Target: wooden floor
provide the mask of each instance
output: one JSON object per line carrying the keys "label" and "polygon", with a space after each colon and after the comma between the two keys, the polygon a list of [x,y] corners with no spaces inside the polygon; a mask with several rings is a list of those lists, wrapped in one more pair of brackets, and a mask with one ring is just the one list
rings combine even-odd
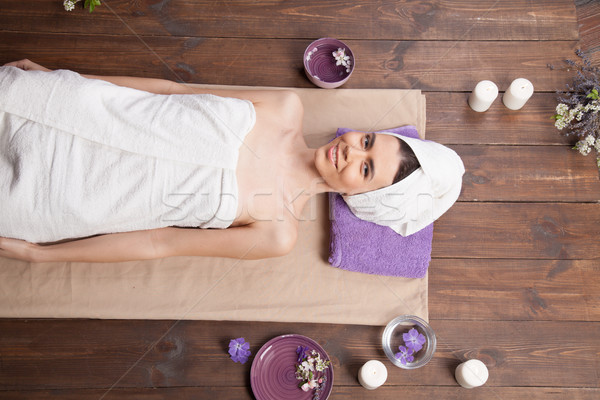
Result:
{"label": "wooden floor", "polygon": [[[292,1],[106,0],[91,15],[79,7],[71,13],[64,11],[60,0],[0,0],[0,63],[26,57],[52,68],[67,68],[86,73],[158,77],[196,83],[312,87],[303,74],[301,60],[304,48],[317,37],[331,36],[346,40],[357,56],[357,68],[346,88],[418,88],[427,96],[427,137],[453,147],[463,158],[467,169],[460,201],[436,223],[430,272],[430,321],[439,338],[437,354],[425,368],[409,371],[390,367],[387,385],[370,393],[356,382],[357,369],[368,359],[385,359],[378,342],[383,327],[278,323],[182,321],[0,320],[0,398],[21,399],[163,399],[252,399],[249,381],[250,364],[234,364],[225,355],[228,339],[245,335],[255,351],[271,337],[293,331],[318,340],[334,360],[335,376],[333,399],[594,399],[600,399],[600,184],[592,156],[585,158],[570,149],[569,141],[559,135],[550,118],[556,105],[555,91],[570,81],[573,72],[564,70],[562,60],[574,57],[573,50],[580,45],[598,61],[600,52],[600,5],[596,0],[432,0]],[[472,113],[465,100],[477,82],[486,78],[497,83],[501,92],[518,76],[532,80],[536,93],[521,111],[508,111],[498,99],[487,113]],[[472,390],[461,389],[454,381],[453,368],[467,358],[481,358],[490,369],[490,379],[484,387]]]}

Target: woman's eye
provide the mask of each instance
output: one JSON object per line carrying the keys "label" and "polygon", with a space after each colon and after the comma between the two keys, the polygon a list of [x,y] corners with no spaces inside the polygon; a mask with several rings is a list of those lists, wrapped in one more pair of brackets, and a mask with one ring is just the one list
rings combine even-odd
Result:
{"label": "woman's eye", "polygon": [[368,176],[369,168],[367,163],[364,163],[363,166],[363,176],[366,177]]}
{"label": "woman's eye", "polygon": [[370,139],[369,136],[365,136],[363,140],[363,145],[364,149],[367,149],[369,144]]}

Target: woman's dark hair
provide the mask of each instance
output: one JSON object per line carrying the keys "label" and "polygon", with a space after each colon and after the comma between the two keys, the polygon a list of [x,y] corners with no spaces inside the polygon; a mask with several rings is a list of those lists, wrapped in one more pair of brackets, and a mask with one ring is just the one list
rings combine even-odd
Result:
{"label": "woman's dark hair", "polygon": [[411,174],[413,172],[420,167],[420,163],[415,154],[408,144],[404,141],[398,138],[400,142],[400,152],[402,159],[399,166],[398,170],[394,178],[393,183],[394,184],[400,181]]}

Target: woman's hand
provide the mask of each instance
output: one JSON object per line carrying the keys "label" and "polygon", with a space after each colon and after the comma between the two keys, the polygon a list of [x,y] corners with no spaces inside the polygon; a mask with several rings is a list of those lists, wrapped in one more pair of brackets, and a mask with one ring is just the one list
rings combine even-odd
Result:
{"label": "woman's hand", "polygon": [[22,59],[24,60],[21,60],[4,64],[4,66],[11,66],[16,67],[22,69],[26,71],[31,70],[43,71],[47,72],[51,71],[51,70],[31,61],[27,59]]}
{"label": "woman's hand", "polygon": [[0,256],[3,257],[33,262],[39,262],[37,255],[39,254],[41,246],[21,240],[0,237]]}

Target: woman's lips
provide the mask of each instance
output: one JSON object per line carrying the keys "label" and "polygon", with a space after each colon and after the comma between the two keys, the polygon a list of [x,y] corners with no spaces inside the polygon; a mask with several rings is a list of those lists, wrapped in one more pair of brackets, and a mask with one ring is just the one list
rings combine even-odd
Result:
{"label": "woman's lips", "polygon": [[337,152],[338,148],[338,144],[336,144],[329,149],[328,153],[328,157],[332,164],[337,168],[337,160],[338,156]]}

